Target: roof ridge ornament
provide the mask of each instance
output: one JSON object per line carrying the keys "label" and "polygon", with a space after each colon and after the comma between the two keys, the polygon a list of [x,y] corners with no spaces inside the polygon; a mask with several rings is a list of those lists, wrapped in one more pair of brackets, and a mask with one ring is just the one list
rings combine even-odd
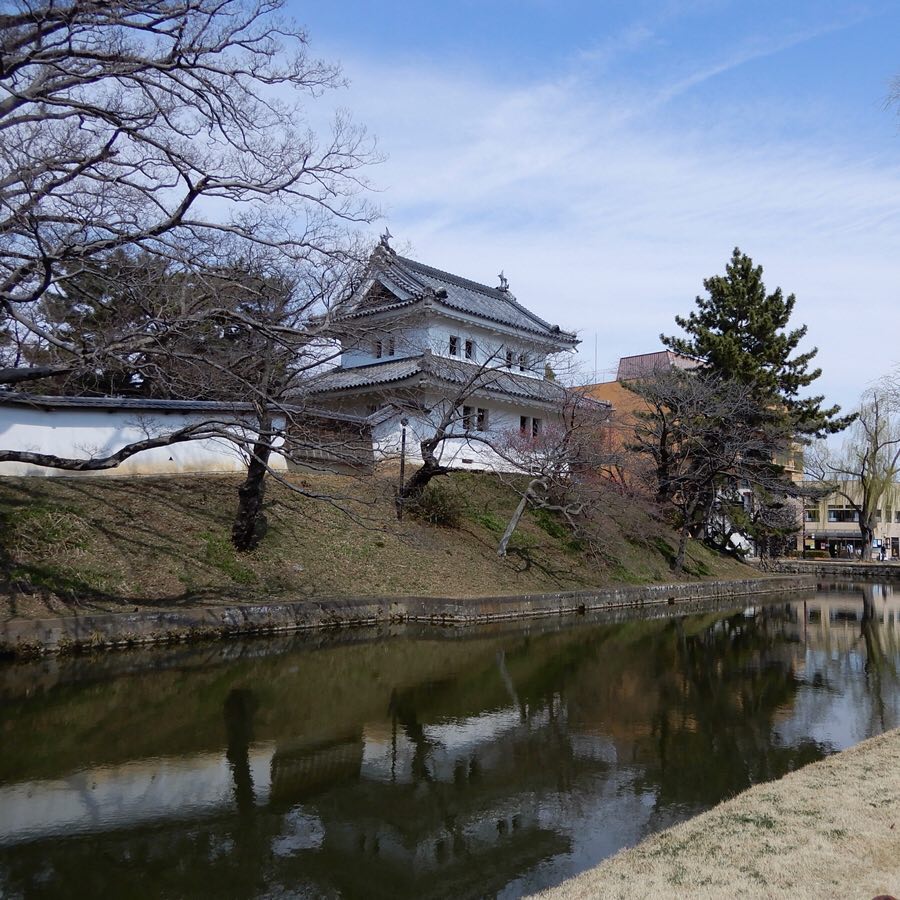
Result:
{"label": "roof ridge ornament", "polygon": [[509,282],[505,275],[502,269],[498,276],[500,284],[498,289],[503,292],[509,292]]}
{"label": "roof ridge ornament", "polygon": [[386,226],[384,232],[380,235],[379,242],[379,246],[383,248],[392,252],[395,252],[390,246],[389,242],[393,236],[390,231]]}

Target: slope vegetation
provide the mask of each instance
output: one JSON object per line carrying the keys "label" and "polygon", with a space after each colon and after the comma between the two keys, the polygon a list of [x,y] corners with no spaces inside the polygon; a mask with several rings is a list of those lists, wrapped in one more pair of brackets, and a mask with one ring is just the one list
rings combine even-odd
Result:
{"label": "slope vegetation", "polygon": [[[317,474],[291,477],[293,486],[330,499],[311,499],[274,482],[268,492],[268,530],[257,551],[238,555],[229,544],[230,520],[235,507],[238,478],[224,477],[0,479],[0,521],[2,525],[0,617],[48,617],[74,612],[142,607],[173,608],[241,600],[402,595],[465,597],[583,589],[621,583],[637,584],[673,580],[669,566],[676,540],[666,526],[629,499],[610,493],[591,548],[576,541],[560,520],[548,512],[527,512],[504,560],[496,556],[496,545],[519,496],[490,476],[471,474],[442,479],[428,508],[397,522],[392,501],[394,480]],[[692,545],[685,578],[746,578],[748,567]]]}

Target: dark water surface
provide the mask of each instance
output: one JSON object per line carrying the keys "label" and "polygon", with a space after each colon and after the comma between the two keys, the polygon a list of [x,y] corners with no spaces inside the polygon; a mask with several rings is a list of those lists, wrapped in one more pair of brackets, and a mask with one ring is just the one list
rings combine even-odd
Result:
{"label": "dark water surface", "polygon": [[0,666],[0,897],[443,897],[518,896],[558,881],[757,782],[773,778],[900,724],[900,587],[848,585],[749,606],[664,619],[623,621],[563,619],[469,630],[402,630],[387,637],[364,632],[129,653]]}

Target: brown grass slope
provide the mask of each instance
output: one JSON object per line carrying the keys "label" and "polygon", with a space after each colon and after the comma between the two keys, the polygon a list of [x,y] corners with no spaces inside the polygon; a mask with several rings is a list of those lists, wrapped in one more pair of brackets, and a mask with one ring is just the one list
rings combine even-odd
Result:
{"label": "brown grass slope", "polygon": [[[169,608],[257,599],[294,600],[306,597],[411,595],[464,597],[585,589],[619,583],[647,583],[673,580],[669,565],[676,536],[632,500],[610,493],[592,552],[579,543],[554,515],[544,512],[527,513],[505,559],[496,557],[496,543],[519,497],[490,476],[470,474],[443,479],[440,488],[458,512],[458,528],[438,527],[410,514],[399,524],[393,511],[393,480],[318,474],[292,477],[306,492],[339,497],[351,516],[331,502],[304,497],[274,482],[267,493],[268,532],[257,551],[237,555],[228,541],[238,479],[229,477],[105,478],[1,478],[0,489],[0,617],[45,617],[77,612],[144,607]],[[691,548],[685,578],[746,577],[749,568],[696,545]]]}

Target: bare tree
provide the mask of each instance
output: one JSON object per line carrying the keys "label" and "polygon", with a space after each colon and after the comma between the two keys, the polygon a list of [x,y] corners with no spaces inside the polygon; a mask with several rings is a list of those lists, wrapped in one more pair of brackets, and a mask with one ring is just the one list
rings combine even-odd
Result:
{"label": "bare tree", "polygon": [[[254,549],[266,527],[263,512],[266,477],[275,477],[293,491],[338,505],[345,511],[352,498],[333,494],[324,496],[285,479],[270,463],[273,455],[294,463],[312,464],[306,452],[312,446],[317,457],[327,456],[330,461],[354,461],[355,451],[365,443],[371,451],[369,435],[357,431],[334,429],[334,413],[326,414],[314,408],[308,392],[313,376],[341,352],[331,332],[328,316],[310,312],[328,310],[346,295],[358,272],[353,262],[331,260],[329,265],[316,265],[302,281],[291,284],[268,277],[245,278],[244,297],[239,307],[248,320],[243,329],[232,323],[227,340],[232,352],[217,360],[216,383],[231,396],[247,395],[254,408],[254,427],[239,444],[247,460],[247,475],[239,490],[239,502],[232,530],[232,542],[238,550]],[[199,375],[209,368],[209,355],[195,359]]]}
{"label": "bare tree", "polygon": [[520,471],[527,465],[527,459],[518,457],[509,429],[498,428],[489,414],[491,396],[513,397],[525,387],[541,392],[548,413],[556,414],[565,407],[570,393],[561,383],[513,375],[509,370],[504,349],[498,347],[486,353],[480,362],[464,362],[445,357],[426,349],[420,358],[421,378],[412,390],[391,392],[384,398],[415,414],[419,429],[418,444],[421,464],[398,492],[398,510],[417,499],[434,478],[448,474],[454,469],[446,461],[448,446],[458,450],[460,445],[482,448],[496,464]]}
{"label": "bare tree", "polygon": [[[110,328],[87,337],[67,330],[46,316],[45,298],[65,297],[72,281],[112,253],[158,256],[170,270],[215,273],[234,257],[267,258],[282,268],[306,268],[347,254],[347,228],[373,214],[361,197],[362,167],[375,157],[364,132],[339,115],[324,140],[305,127],[300,98],[312,98],[342,83],[338,67],[309,56],[305,32],[279,15],[285,0],[16,0],[0,17],[0,348],[0,385],[20,384],[41,378],[110,369],[135,353],[232,314],[216,305],[147,312],[141,327]],[[53,358],[42,362],[39,351],[49,350]]]}
{"label": "bare tree", "polygon": [[879,506],[888,489],[894,484],[900,471],[900,421],[896,399],[882,386],[865,393],[849,436],[839,452],[833,452],[824,444],[818,445],[807,466],[808,473],[823,488],[844,498],[857,515],[862,544],[862,560],[870,560]]}
{"label": "bare tree", "polygon": [[643,399],[647,408],[638,412],[631,448],[653,460],[654,492],[660,505],[673,511],[681,535],[672,568],[678,573],[683,569],[688,537],[698,537],[705,531],[722,496],[740,482],[783,493],[792,491],[780,468],[774,461],[773,450],[786,447],[790,437],[784,425],[766,417],[748,386],[732,381],[724,381],[702,371],[670,370],[626,385]]}
{"label": "bare tree", "polygon": [[601,485],[604,473],[620,461],[609,439],[609,407],[587,397],[582,390],[568,389],[561,396],[557,419],[536,435],[520,432],[509,435],[505,443],[498,443],[498,452],[513,464],[528,479],[522,490],[521,479],[513,480],[498,472],[500,478],[520,494],[520,501],[509,520],[497,548],[498,557],[506,556],[509,543],[527,508],[541,509],[560,515],[576,539],[589,538],[588,515],[597,513],[603,493]]}
{"label": "bare tree", "polygon": [[273,452],[284,456],[299,445],[295,435],[309,430],[302,381],[336,353],[329,331],[329,305],[349,290],[362,253],[352,229],[375,214],[362,195],[364,166],[376,160],[373,143],[341,113],[323,138],[308,128],[302,102],[343,84],[338,67],[309,56],[306,33],[281,15],[285,0],[16,0],[0,17],[0,386],[53,386],[55,391],[141,393],[159,397],[242,401],[252,409],[148,436],[99,458],[72,458],[6,449],[0,459],[79,471],[109,468],[146,449],[212,436],[236,444],[249,462],[233,532],[235,545],[247,550],[258,538],[264,488]]}
{"label": "bare tree", "polygon": [[[420,366],[422,377],[412,390],[394,391],[385,397],[400,408],[416,412],[421,423],[418,447],[421,458],[421,465],[398,491],[397,502],[398,514],[407,505],[420,497],[433,478],[450,473],[451,468],[442,461],[442,450],[448,442],[461,440],[483,443],[488,441],[487,432],[488,423],[478,421],[469,410],[468,402],[480,392],[488,390],[503,377],[500,351],[489,353],[481,363],[476,365],[462,364],[440,356],[427,347],[421,357]],[[433,401],[425,405],[423,387],[434,390]]]}
{"label": "bare tree", "polygon": [[[244,458],[247,466],[232,530],[232,540],[238,550],[252,550],[264,531],[263,507],[266,478],[275,476],[293,491],[317,498],[309,487],[284,479],[285,462],[316,466],[358,460],[366,438],[359,425],[313,407],[307,391],[313,376],[340,352],[331,332],[327,310],[349,290],[358,272],[352,259],[334,258],[311,266],[295,280],[272,268],[250,267],[241,259],[215,272],[179,272],[177,277],[164,277],[155,264],[142,276],[134,275],[116,288],[115,302],[107,304],[102,294],[121,267],[97,271],[89,286],[98,290],[94,296],[78,293],[90,322],[78,322],[76,330],[85,332],[104,327],[103,313],[108,307],[116,321],[146,317],[148,310],[193,307],[221,310],[220,317],[206,317],[190,329],[187,316],[159,342],[148,342],[118,362],[114,373],[89,373],[91,380],[71,374],[50,380],[58,393],[85,393],[99,379],[101,388],[112,382],[134,394],[157,399],[212,401],[188,424],[173,431],[152,421],[142,424],[147,436],[102,456],[69,459],[45,453],[0,450],[0,461],[19,461],[79,472],[112,468],[138,452],[191,440],[211,440],[232,445]],[[322,498],[339,505],[349,503],[351,498],[332,495]]]}

